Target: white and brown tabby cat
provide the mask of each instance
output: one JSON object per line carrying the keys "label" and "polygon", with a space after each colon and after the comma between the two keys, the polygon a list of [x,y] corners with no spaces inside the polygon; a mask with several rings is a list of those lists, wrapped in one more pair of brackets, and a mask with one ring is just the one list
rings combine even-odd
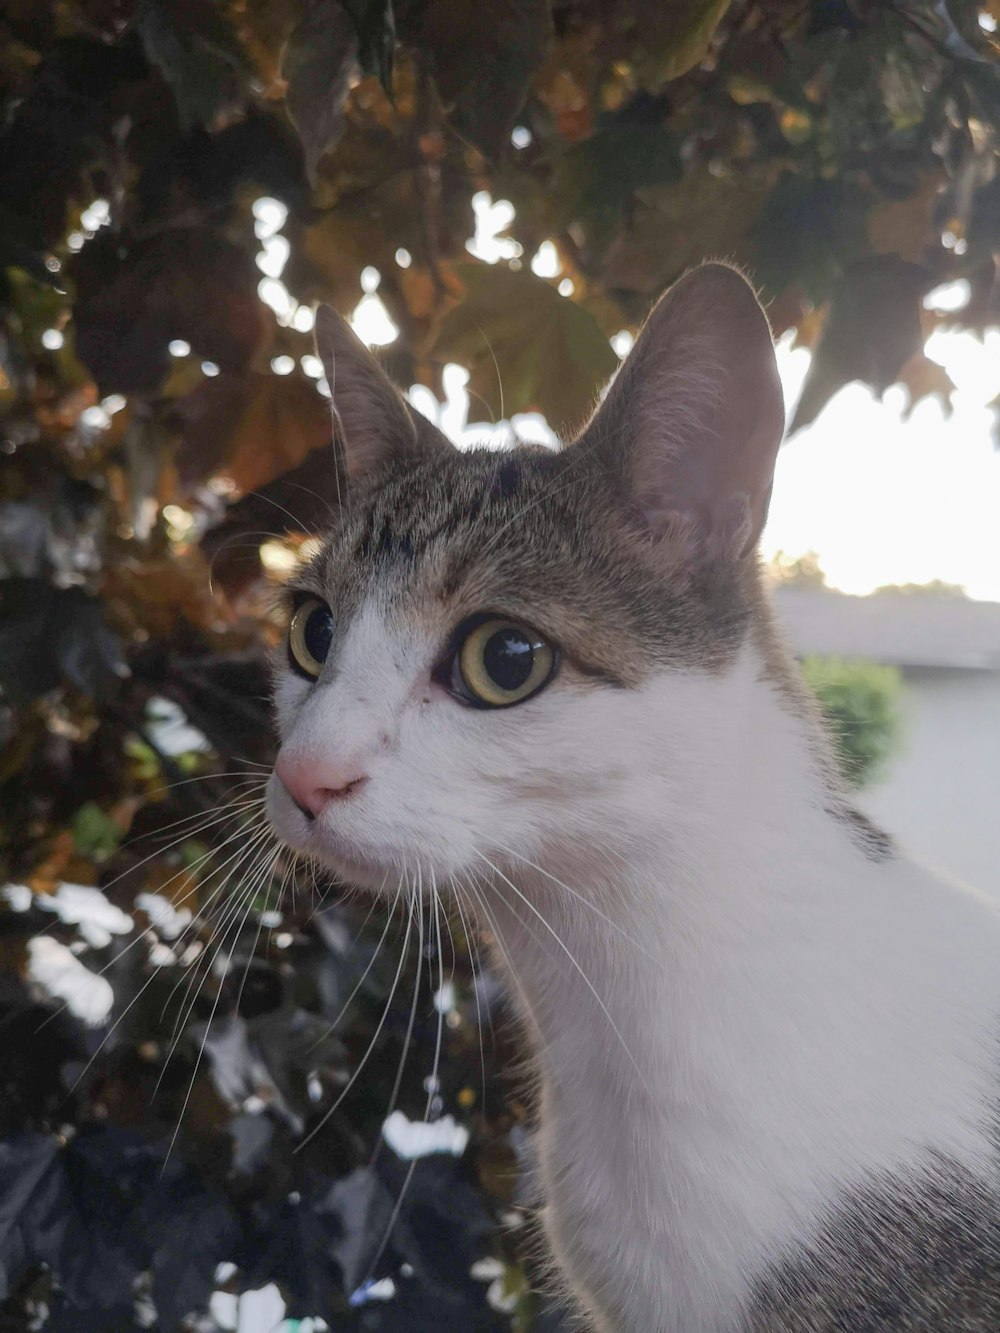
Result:
{"label": "white and brown tabby cat", "polygon": [[456,895],[491,932],[538,1066],[542,1094],[538,1155],[550,1249],[590,1327],[615,1333],[729,1333],[1000,1329],[1000,1183],[997,1154],[1000,1077],[1000,919],[987,903],[932,879],[850,808],[835,776],[822,730],[770,616],[756,553],[783,428],[783,404],[768,324],[751,288],[735,269],[712,263],[687,274],[661,299],[591,421],[565,450],[458,451],[407,405],[344,323],[322,311],[317,334],[340,424],[350,487],[320,555],[294,580],[287,660],[278,664],[275,691],[282,746],[269,791],[271,821],[282,839],[371,891],[394,891],[401,877]]}

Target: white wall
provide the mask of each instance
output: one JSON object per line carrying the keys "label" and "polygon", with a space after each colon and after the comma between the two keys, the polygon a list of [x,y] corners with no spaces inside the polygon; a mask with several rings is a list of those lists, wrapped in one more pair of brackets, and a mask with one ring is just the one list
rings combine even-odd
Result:
{"label": "white wall", "polygon": [[933,865],[1000,898],[1000,672],[924,669],[907,671],[903,702],[904,730],[900,750],[881,782],[864,791],[858,803],[905,848],[929,865]]}

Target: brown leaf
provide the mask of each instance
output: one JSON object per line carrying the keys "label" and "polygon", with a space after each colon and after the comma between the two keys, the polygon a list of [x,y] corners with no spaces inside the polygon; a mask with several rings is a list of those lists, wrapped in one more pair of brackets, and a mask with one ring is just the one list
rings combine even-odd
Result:
{"label": "brown leaf", "polygon": [[202,548],[211,565],[213,586],[234,597],[263,575],[258,546],[270,535],[287,530],[310,534],[320,531],[329,520],[346,485],[346,478],[338,476],[337,457],[333,450],[322,449],[311,452],[302,464],[233,503],[222,523],[208,531],[202,541]]}
{"label": "brown leaf", "polygon": [[822,334],[828,314],[829,308],[827,302],[811,307],[802,317],[797,324],[794,344],[795,348],[803,347],[810,350],[815,348]]}
{"label": "brown leaf", "polygon": [[73,882],[90,883],[94,877],[92,867],[88,870],[78,866],[76,876],[70,873],[78,854],[72,830],[65,829],[59,832],[52,841],[47,855],[34,869],[26,882],[35,894],[49,895],[55,893],[63,879],[72,878]]}
{"label": "brown leaf", "polygon": [[793,285],[787,288],[767,305],[767,312],[773,335],[776,339],[789,329],[794,328],[798,330],[797,345],[802,342],[801,327],[809,318],[814,308],[801,288]]}
{"label": "brown leaf", "polygon": [[109,564],[105,573],[103,593],[106,605],[123,631],[133,635],[138,631],[155,640],[168,640],[184,621],[207,630],[221,628],[220,606],[213,597],[208,564],[196,548],[150,560],[127,557]]}
{"label": "brown leaf", "polygon": [[913,264],[923,260],[930,245],[938,243],[939,227],[935,226],[935,208],[939,193],[945,182],[944,172],[937,168],[920,173],[916,191],[905,199],[887,201],[874,208],[869,215],[867,227],[869,241],[875,253],[896,254]]}
{"label": "brown leaf", "polygon": [[432,275],[428,269],[411,267],[399,273],[398,283],[410,312],[415,320],[428,320],[437,310],[440,300],[439,292]]}
{"label": "brown leaf", "polygon": [[271,333],[271,318],[256,294],[260,276],[251,254],[208,227],[173,229],[122,252],[116,236],[96,237],[79,255],[72,272],[78,291],[74,312],[76,353],[97,379],[102,392],[149,392],[158,386],[170,367],[168,344],[173,339],[183,339],[198,355],[224,368],[243,369],[264,348]]}
{"label": "brown leaf", "polygon": [[22,978],[27,978],[29,957],[28,952],[28,939],[27,934],[0,934],[0,974],[9,974]]}
{"label": "brown leaf", "polygon": [[859,379],[880,393],[897,380],[905,364],[922,350],[920,301],[932,281],[926,270],[890,254],[863,260],[851,267],[834,292],[823,333],[815,352],[789,431],[790,435],[813,421],[831,397],[845,384]]}
{"label": "brown leaf", "polygon": [[391,260],[392,250],[388,249],[388,239],[380,235],[371,237],[371,222],[344,216],[340,211],[329,214],[304,232],[298,253],[293,253],[286,272],[286,280],[290,288],[302,299],[321,299],[344,313],[357,303],[361,295],[360,273],[367,263],[373,263],[377,267]]}
{"label": "brown leaf", "polygon": [[253,373],[243,376],[221,375],[207,381],[183,403],[184,433],[177,460],[181,481],[189,485],[196,479],[218,473],[229,478],[241,493],[253,491],[302,462],[312,450],[329,445],[332,435],[330,407],[311,381],[299,375],[283,376]]}
{"label": "brown leaf", "polygon": [[585,139],[593,130],[593,115],[587,90],[578,84],[570,71],[559,67],[551,76],[547,76],[545,83],[539,90],[539,98],[553,114],[557,130],[561,137],[571,144]]}
{"label": "brown leaf", "polygon": [[928,397],[938,398],[946,415],[950,416],[953,410],[952,397],[956,387],[943,366],[927,357],[923,352],[919,352],[906,363],[899,373],[898,379],[908,391],[908,401],[902,416],[904,420],[908,419],[919,402]]}
{"label": "brown leaf", "polygon": [[269,98],[280,96],[285,90],[281,75],[281,63],[283,47],[294,24],[296,14],[288,7],[273,4],[273,0],[239,0],[234,7],[233,22],[236,33],[256,68],[264,85],[264,95]]}

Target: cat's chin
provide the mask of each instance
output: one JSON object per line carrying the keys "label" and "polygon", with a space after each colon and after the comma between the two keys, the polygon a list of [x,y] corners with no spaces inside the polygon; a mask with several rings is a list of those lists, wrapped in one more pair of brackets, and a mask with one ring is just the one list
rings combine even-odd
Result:
{"label": "cat's chin", "polygon": [[378,865],[373,861],[362,860],[318,846],[313,846],[310,850],[310,854],[341,881],[377,893],[381,890],[395,888],[397,873],[388,867]]}

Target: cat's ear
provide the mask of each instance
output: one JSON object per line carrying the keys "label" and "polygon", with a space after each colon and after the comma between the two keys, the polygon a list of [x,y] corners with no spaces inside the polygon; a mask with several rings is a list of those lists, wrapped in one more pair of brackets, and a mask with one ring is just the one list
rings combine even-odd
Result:
{"label": "cat's ear", "polygon": [[656,536],[668,530],[686,536],[694,553],[712,557],[753,551],[766,519],[775,460],[784,428],[784,404],[768,321],[751,286],[735,268],[713,262],[689,272],[664,294],[652,311],[599,408],[578,441],[625,490],[633,510]]}
{"label": "cat's ear", "polygon": [[446,437],[420,413],[410,407],[370,351],[341,317],[327,306],[317,310],[315,329],[316,347],[329,386],[339,445],[349,478],[363,476],[394,459],[450,452],[452,447]]}

